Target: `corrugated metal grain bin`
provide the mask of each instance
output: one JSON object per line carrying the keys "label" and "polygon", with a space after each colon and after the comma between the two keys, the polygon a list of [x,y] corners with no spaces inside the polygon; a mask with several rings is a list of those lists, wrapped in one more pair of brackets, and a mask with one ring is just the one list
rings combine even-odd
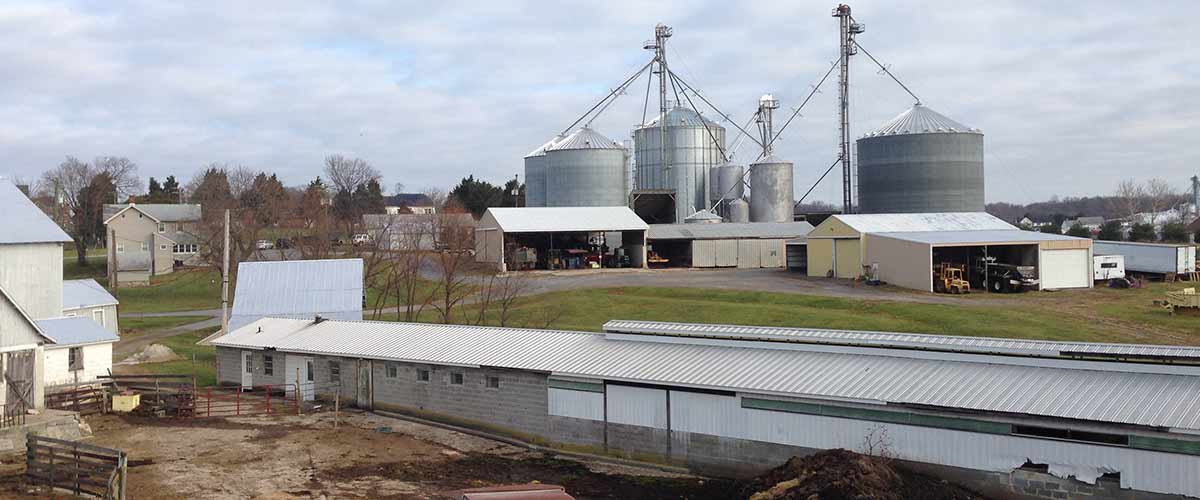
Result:
{"label": "corrugated metal grain bin", "polygon": [[1164,274],[1171,273],[1182,274],[1196,271],[1196,250],[1194,246],[1183,244],[1165,244],[1130,242],[1095,241],[1092,252],[1096,255],[1123,255],[1125,259],[1125,270],[1133,272]]}

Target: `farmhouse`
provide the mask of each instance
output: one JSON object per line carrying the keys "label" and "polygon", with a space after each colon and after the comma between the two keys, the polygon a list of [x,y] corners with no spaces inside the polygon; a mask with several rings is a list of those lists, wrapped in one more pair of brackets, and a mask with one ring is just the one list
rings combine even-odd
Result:
{"label": "farmhouse", "polygon": [[196,227],[201,219],[201,206],[194,204],[128,204],[104,206],[109,271],[116,274],[118,283],[147,283],[152,276],[170,273],[176,266],[193,265],[199,261],[199,242],[196,236]]}
{"label": "farmhouse", "polygon": [[[263,318],[216,340],[219,382],[244,386],[309,381],[338,389],[341,400],[365,408],[396,411],[594,450],[676,462],[701,473],[745,475],[779,465],[791,456],[831,448],[861,449],[863,441],[885,435],[895,458],[982,488],[1005,488],[1016,474],[1083,492],[1113,483],[1130,495],[1200,493],[1200,349],[1184,347],[1051,342],[889,333],[622,321],[608,322],[604,334],[453,325]],[[302,393],[311,399],[332,396],[319,391]]]}

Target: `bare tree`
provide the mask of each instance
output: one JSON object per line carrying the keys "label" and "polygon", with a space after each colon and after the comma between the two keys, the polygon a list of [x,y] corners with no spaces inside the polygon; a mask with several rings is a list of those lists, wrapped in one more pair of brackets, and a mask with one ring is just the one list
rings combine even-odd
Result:
{"label": "bare tree", "polygon": [[1164,180],[1156,178],[1148,180],[1145,187],[1145,195],[1147,199],[1148,211],[1154,214],[1161,212],[1170,208],[1179,196],[1178,192],[1171,184]]}
{"label": "bare tree", "polygon": [[239,164],[235,166],[226,168],[231,193],[236,197],[242,197],[253,185],[257,173],[249,168]]}
{"label": "bare tree", "polygon": [[115,202],[122,188],[129,192],[137,185],[136,164],[123,157],[102,157],[95,159],[98,166],[83,162],[69,155],[58,167],[42,174],[38,188],[41,196],[49,197],[56,208],[67,211],[54,218],[73,238],[77,252],[77,261],[80,266],[87,266],[87,246],[100,242],[103,231],[103,205],[107,202]]}
{"label": "bare tree", "polygon": [[429,188],[424,191],[423,194],[430,199],[437,211],[442,211],[448,200],[448,195],[445,190],[438,188]]}
{"label": "bare tree", "polygon": [[111,203],[122,203],[128,195],[141,191],[141,182],[137,176],[138,165],[126,157],[103,156],[94,159],[93,163],[96,173],[107,173],[111,178],[116,189],[116,199]]}
{"label": "bare tree", "polygon": [[1112,210],[1120,214],[1130,220],[1137,214],[1143,211],[1144,200],[1146,199],[1146,192],[1143,186],[1133,179],[1125,179],[1120,182],[1111,200],[1113,204]]}
{"label": "bare tree", "polygon": [[495,324],[499,326],[508,326],[512,319],[517,299],[526,293],[529,287],[529,280],[523,274],[515,273],[492,273],[490,274],[481,274],[479,278],[479,286],[477,290],[476,315],[475,324],[481,325],[488,322],[488,316],[494,314]]}
{"label": "bare tree", "polygon": [[325,174],[332,184],[335,192],[341,191],[352,192],[362,185],[371,180],[378,180],[383,176],[365,160],[358,158],[346,158],[339,154],[335,154],[325,157]]}
{"label": "bare tree", "polygon": [[467,250],[473,246],[473,227],[465,222],[459,213],[440,213],[432,216],[436,226],[433,229],[436,238],[435,247],[439,249],[433,252],[430,259],[437,273],[438,299],[432,304],[439,314],[444,323],[452,323],[454,309],[463,304],[472,293],[471,274],[475,271],[474,258]]}

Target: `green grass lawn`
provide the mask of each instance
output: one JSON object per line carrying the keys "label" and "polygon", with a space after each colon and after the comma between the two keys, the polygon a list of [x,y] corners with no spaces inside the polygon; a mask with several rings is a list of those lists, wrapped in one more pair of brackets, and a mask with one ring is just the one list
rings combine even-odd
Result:
{"label": "green grass lawn", "polygon": [[63,263],[63,271],[64,279],[83,279],[92,278],[98,280],[103,284],[107,284],[107,263],[106,256],[102,248],[95,253],[89,252],[88,266],[80,266],[77,261],[73,248],[68,259],[65,255]]}
{"label": "green grass lawn", "polygon": [[123,339],[135,338],[140,335],[149,332],[167,329],[179,326],[202,321],[209,319],[207,316],[172,316],[170,317],[128,318],[121,318],[119,322],[120,326],[121,335]]}
{"label": "green grass lawn", "polygon": [[[216,384],[215,361],[215,349],[211,346],[200,346],[195,343],[218,330],[219,326],[186,333],[162,339],[159,343],[170,348],[185,359],[175,361],[117,366],[118,373],[131,374],[179,374],[190,375],[195,374],[197,386],[204,387]],[[196,359],[193,364],[193,353]]]}
{"label": "green grass lawn", "polygon": [[167,312],[216,309],[220,307],[221,274],[214,269],[182,269],[166,275],[152,277],[150,286],[124,287],[117,289],[115,295],[120,302],[121,313]]}
{"label": "green grass lawn", "polygon": [[[1030,294],[1013,299],[1013,305],[954,305],[854,299],[778,293],[672,288],[626,287],[620,288],[575,290],[527,297],[518,301],[508,325],[539,327],[554,308],[562,308],[562,313],[552,328],[598,331],[609,319],[626,319],[888,331],[954,335],[1080,341],[1200,344],[1200,316],[1170,316],[1149,306],[1151,291],[1119,297],[1091,310],[1093,315],[1122,315],[1120,321],[1100,321],[1069,311],[1050,301],[1044,303]],[[468,307],[460,311],[460,318],[470,321],[478,310]],[[497,324],[497,311],[487,314],[489,324]],[[437,321],[434,313],[427,311],[422,321]],[[1145,327],[1135,333],[1129,325]]]}

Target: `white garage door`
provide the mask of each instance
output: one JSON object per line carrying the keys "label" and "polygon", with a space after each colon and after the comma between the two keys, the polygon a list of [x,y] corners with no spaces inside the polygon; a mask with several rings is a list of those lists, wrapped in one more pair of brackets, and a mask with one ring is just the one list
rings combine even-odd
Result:
{"label": "white garage door", "polygon": [[1041,254],[1041,278],[1042,288],[1049,289],[1076,288],[1085,288],[1089,286],[1091,281],[1090,271],[1091,267],[1088,261],[1088,249],[1066,249],[1064,250],[1043,250]]}

